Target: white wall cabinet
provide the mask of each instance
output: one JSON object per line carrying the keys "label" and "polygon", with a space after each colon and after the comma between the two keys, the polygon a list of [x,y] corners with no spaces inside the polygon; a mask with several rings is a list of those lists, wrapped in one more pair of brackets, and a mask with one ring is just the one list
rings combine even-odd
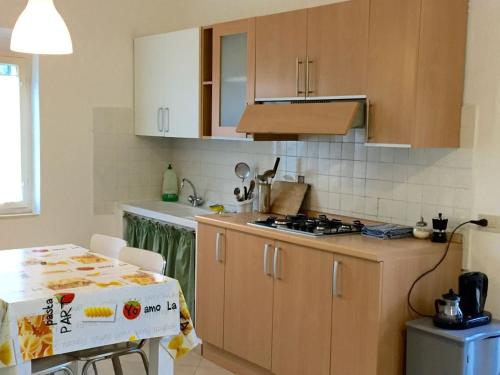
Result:
{"label": "white wall cabinet", "polygon": [[163,34],[138,38],[134,40],[135,120],[135,135],[181,138],[199,138],[200,132],[200,28],[194,28]]}

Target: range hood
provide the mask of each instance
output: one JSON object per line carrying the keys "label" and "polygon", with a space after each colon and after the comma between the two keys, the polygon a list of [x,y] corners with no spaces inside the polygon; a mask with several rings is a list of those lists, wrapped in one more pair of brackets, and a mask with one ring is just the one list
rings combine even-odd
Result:
{"label": "range hood", "polygon": [[351,128],[364,127],[366,115],[366,98],[337,99],[284,101],[279,100],[258,102],[252,105],[247,106],[237,128],[237,132],[249,134],[298,134],[321,135],[345,135]]}

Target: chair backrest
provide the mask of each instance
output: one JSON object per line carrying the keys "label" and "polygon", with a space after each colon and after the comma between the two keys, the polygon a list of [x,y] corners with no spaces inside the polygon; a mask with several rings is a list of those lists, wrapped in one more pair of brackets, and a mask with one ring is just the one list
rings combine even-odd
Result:
{"label": "chair backrest", "polygon": [[90,247],[90,251],[107,256],[113,258],[118,258],[120,250],[127,245],[126,241],[122,239],[110,236],[99,234],[94,234],[91,238]]}
{"label": "chair backrest", "polygon": [[158,253],[152,251],[146,250],[130,247],[123,247],[120,251],[119,256],[119,260],[139,267],[145,270],[161,274],[165,273],[164,272],[166,263],[162,255]]}

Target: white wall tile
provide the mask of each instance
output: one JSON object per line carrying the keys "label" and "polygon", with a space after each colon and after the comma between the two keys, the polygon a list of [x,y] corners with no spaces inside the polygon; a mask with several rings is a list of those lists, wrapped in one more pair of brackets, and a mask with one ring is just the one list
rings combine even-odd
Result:
{"label": "white wall tile", "polygon": [[330,154],[330,143],[328,142],[319,142],[319,148],[318,152],[319,158],[329,158]]}
{"label": "white wall tile", "polygon": [[365,145],[361,143],[356,143],[354,147],[354,160],[359,161],[365,161],[367,157],[367,151]]}
{"label": "white wall tile", "polygon": [[330,143],[330,159],[341,159],[342,151],[342,143]]}
{"label": "white wall tile", "polygon": [[342,160],[341,163],[341,176],[344,177],[353,177],[354,169],[354,161],[350,160]]}
{"label": "white wall tile", "polygon": [[342,146],[342,154],[341,156],[343,160],[354,160],[354,143],[343,143]]}

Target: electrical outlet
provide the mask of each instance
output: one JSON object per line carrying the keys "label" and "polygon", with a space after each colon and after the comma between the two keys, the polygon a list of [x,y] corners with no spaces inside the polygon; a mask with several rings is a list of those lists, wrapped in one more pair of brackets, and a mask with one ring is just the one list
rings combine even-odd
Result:
{"label": "electrical outlet", "polygon": [[488,225],[485,229],[491,232],[500,232],[500,216],[483,214],[478,214],[479,219],[483,219],[483,218],[488,220]]}

